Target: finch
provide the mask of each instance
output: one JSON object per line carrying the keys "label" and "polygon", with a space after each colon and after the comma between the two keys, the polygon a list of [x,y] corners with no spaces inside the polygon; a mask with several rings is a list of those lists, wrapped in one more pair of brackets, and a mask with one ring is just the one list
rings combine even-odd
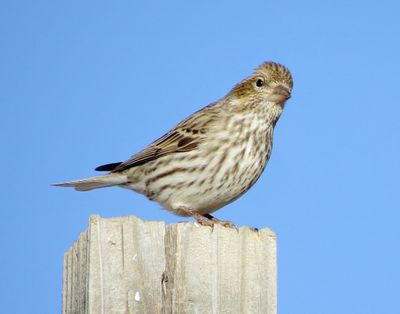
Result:
{"label": "finch", "polygon": [[237,199],[250,189],[261,175],[271,155],[274,128],[284,108],[285,103],[291,96],[293,84],[292,77],[288,69],[282,65],[272,62],[264,62],[251,75],[240,82],[224,97],[189,116],[168,132],[144,149],[123,162],[118,162],[99,166],[95,170],[109,172],[104,175],[68,182],[54,184],[55,186],[72,187],[79,191],[84,191],[113,186],[117,186],[135,191],[158,203],[164,208],[180,216],[193,216],[200,224],[211,226],[218,222],[228,227],[231,223],[221,221],[210,214]]}

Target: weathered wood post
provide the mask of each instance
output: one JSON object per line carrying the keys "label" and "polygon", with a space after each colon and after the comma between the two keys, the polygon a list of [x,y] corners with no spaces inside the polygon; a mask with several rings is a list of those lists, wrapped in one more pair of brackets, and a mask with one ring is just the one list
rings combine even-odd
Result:
{"label": "weathered wood post", "polygon": [[78,313],[96,314],[133,313],[208,313],[256,313],[271,314],[276,313],[277,302],[276,267],[276,241],[275,234],[267,228],[257,232],[245,227],[235,230],[216,225],[213,229],[190,222],[167,225],[162,222],[144,221],[134,216],[104,219],[98,216],[91,216],[88,228],[65,254],[64,261],[63,302],[63,314]]}

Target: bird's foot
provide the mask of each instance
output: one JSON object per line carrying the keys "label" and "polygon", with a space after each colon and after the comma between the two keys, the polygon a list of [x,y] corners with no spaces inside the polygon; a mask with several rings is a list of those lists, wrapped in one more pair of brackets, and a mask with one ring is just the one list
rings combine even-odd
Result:
{"label": "bird's foot", "polygon": [[204,226],[208,226],[213,228],[215,224],[218,224],[224,227],[228,228],[232,228],[237,230],[236,226],[231,222],[229,221],[222,221],[209,214],[205,214],[203,215],[191,209],[184,207],[180,207],[179,210],[182,211],[195,218],[200,225]]}
{"label": "bird's foot", "polygon": [[193,216],[197,221],[200,225],[204,226],[208,226],[212,228],[214,227],[215,222],[207,218],[202,215],[199,214],[198,216],[193,215]]}
{"label": "bird's foot", "polygon": [[220,220],[213,216],[209,214],[206,214],[203,216],[210,220],[214,222],[215,223],[222,225],[223,227],[237,229],[235,225],[230,221],[224,221]]}
{"label": "bird's foot", "polygon": [[202,215],[195,211],[186,207],[180,207],[179,210],[184,212],[189,216],[191,216],[196,219],[196,220],[200,225],[204,226],[208,226],[212,228],[214,227],[215,222],[207,217],[203,215]]}

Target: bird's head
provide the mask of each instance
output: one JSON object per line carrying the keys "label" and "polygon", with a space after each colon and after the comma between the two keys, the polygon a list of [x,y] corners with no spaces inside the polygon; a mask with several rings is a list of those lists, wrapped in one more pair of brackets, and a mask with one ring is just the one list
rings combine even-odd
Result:
{"label": "bird's head", "polygon": [[271,102],[283,107],[286,101],[290,98],[293,85],[292,77],[289,71],[285,66],[272,62],[265,62],[258,67],[253,73],[253,74],[235,86],[229,94],[242,102],[255,104],[261,102]]}

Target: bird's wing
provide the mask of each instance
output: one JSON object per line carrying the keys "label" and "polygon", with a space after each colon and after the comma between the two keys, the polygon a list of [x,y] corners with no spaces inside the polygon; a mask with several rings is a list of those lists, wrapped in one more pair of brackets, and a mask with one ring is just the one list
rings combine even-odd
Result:
{"label": "bird's wing", "polygon": [[114,172],[119,172],[125,170],[129,168],[138,166],[159,158],[160,157],[171,153],[180,152],[187,152],[192,150],[196,148],[200,141],[200,137],[196,136],[196,137],[185,134],[186,132],[179,131],[175,129],[168,133],[163,136],[148,147],[136,154],[126,161],[120,164],[111,171]]}

